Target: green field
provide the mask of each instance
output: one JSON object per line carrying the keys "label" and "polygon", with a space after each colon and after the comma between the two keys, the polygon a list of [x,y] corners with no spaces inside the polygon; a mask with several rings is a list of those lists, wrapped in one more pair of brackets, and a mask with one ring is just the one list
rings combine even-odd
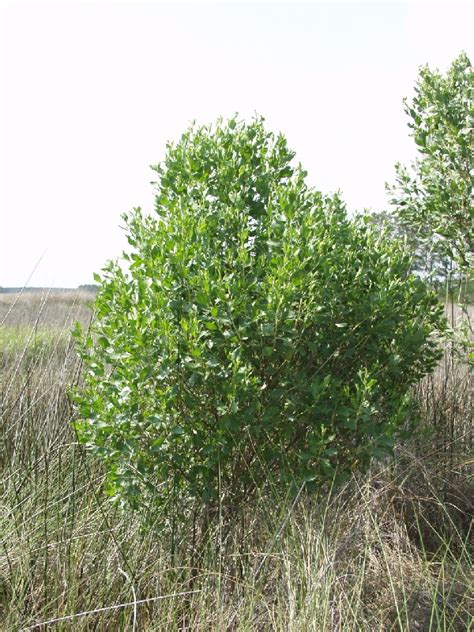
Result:
{"label": "green field", "polygon": [[[460,355],[449,348],[436,372],[417,386],[415,397],[420,411],[423,432],[414,440],[397,446],[395,457],[376,466],[366,475],[355,475],[344,487],[294,499],[277,496],[264,484],[257,502],[206,532],[198,532],[191,518],[174,539],[143,527],[143,512],[129,513],[111,505],[102,488],[105,472],[78,444],[70,424],[74,414],[66,389],[80,381],[80,366],[69,333],[76,319],[87,327],[92,315],[89,294],[45,292],[20,296],[0,293],[1,430],[0,477],[0,629],[5,630],[207,630],[422,631],[467,631],[473,626],[472,559],[473,472],[472,449],[472,379]],[[200,549],[192,545],[198,537]]]}

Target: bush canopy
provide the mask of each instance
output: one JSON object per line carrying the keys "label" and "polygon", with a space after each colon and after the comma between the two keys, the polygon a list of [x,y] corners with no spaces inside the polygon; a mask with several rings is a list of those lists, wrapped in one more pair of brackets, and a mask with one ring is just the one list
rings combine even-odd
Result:
{"label": "bush canopy", "polygon": [[99,288],[96,300],[96,319],[88,332],[78,335],[84,367],[82,388],[74,394],[79,418],[75,424],[79,438],[106,464],[109,494],[136,507],[157,505],[182,514],[195,502],[207,507],[236,507],[265,483],[310,488],[345,476],[390,452],[407,423],[407,395],[411,386],[434,367],[439,355],[435,334],[441,327],[441,313],[436,298],[421,280],[410,274],[410,258],[399,243],[388,239],[365,218],[349,219],[339,195],[326,196],[306,186],[304,169],[293,164],[294,155],[283,136],[267,132],[260,117],[247,124],[235,118],[211,127],[191,127],[175,145],[169,144],[164,162],[157,168],[155,213],[145,215],[139,208],[125,216],[130,251],[123,254],[126,265],[110,262],[96,278]]}

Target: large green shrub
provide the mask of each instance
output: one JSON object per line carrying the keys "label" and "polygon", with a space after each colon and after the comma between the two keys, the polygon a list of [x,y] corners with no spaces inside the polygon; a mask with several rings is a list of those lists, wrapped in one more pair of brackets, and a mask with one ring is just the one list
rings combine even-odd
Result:
{"label": "large green shrub", "polygon": [[293,154],[282,137],[267,133],[260,118],[248,125],[234,119],[215,127],[191,128],[176,145],[169,145],[163,165],[155,168],[158,175],[155,212],[146,216],[138,209],[126,217],[130,252],[124,255],[128,266],[110,263],[96,279],[100,286],[96,302],[97,318],[90,331],[82,337],[83,388],[76,396],[80,419],[76,424],[79,437],[107,466],[109,494],[136,505],[156,503],[185,512],[190,500],[203,500],[207,508],[219,500],[220,507],[237,505],[267,479],[276,484],[314,485],[345,474],[390,451],[406,420],[404,403],[410,386],[433,367],[439,355],[433,335],[441,320],[436,301],[420,280],[409,275],[410,259],[396,244],[383,239],[364,219],[349,220],[339,196],[325,196],[305,186],[305,171],[292,165]]}

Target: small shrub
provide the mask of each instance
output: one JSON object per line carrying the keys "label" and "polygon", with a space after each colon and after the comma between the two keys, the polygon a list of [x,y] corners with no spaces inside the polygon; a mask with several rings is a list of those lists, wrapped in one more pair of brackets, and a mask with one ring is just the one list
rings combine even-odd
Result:
{"label": "small shrub", "polygon": [[107,466],[109,494],[134,506],[166,505],[168,514],[186,512],[196,500],[208,509],[236,507],[268,479],[276,485],[317,486],[327,480],[339,479],[389,452],[403,429],[409,388],[434,366],[439,356],[433,333],[442,325],[437,299],[420,280],[409,275],[410,257],[362,219],[349,220],[339,196],[326,196],[307,187],[303,169],[292,166],[293,155],[284,138],[267,132],[260,118],[247,125],[234,119],[213,127],[190,128],[176,145],[169,145],[165,162],[155,168],[158,178],[154,215],[144,215],[139,208],[125,217],[131,251],[123,254],[128,266],[111,262],[96,279],[99,289],[96,301],[97,318],[87,335],[79,335],[84,366],[83,388],[74,394],[80,418],[75,424],[79,437]]}

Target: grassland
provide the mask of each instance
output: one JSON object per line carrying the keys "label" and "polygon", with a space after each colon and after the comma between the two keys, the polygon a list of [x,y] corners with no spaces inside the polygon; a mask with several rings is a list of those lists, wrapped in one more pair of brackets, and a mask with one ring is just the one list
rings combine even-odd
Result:
{"label": "grassland", "polygon": [[[419,437],[397,447],[395,458],[375,466],[367,475],[356,475],[341,489],[325,491],[313,497],[280,498],[264,487],[255,506],[249,506],[230,523],[199,534],[202,544],[196,557],[191,520],[175,542],[152,529],[143,529],[142,512],[129,513],[111,505],[102,490],[104,472],[77,443],[70,422],[74,415],[66,389],[80,380],[80,365],[68,332],[77,319],[86,326],[91,317],[90,295],[47,292],[31,295],[0,295],[1,436],[0,459],[0,625],[2,630],[202,630],[426,631],[462,631],[473,629],[474,605],[472,590],[472,381],[462,356],[449,346],[437,371],[418,386],[415,395],[421,415]],[[461,319],[455,309],[451,318]]]}

